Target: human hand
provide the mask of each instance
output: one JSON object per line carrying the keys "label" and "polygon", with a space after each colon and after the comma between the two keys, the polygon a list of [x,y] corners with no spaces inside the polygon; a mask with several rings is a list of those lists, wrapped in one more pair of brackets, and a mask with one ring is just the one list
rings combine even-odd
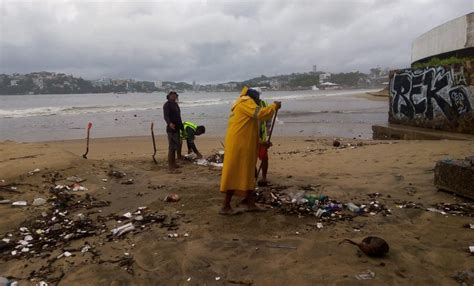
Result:
{"label": "human hand", "polygon": [[176,125],[172,123],[170,123],[169,126],[172,130],[175,130],[176,129]]}
{"label": "human hand", "polygon": [[276,108],[277,110],[281,108],[281,101],[274,101],[274,103],[276,106]]}

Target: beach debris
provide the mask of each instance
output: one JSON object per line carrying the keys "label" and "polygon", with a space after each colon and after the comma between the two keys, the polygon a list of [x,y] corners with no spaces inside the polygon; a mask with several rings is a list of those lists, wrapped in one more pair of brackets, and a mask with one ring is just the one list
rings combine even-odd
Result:
{"label": "beach debris", "polygon": [[104,179],[103,177],[102,182],[107,182],[109,180],[105,178]]}
{"label": "beach debris", "polygon": [[454,280],[463,285],[474,285],[474,269],[467,269],[469,270],[459,271],[455,272],[453,276],[452,276]]}
{"label": "beach debris", "polygon": [[31,176],[41,171],[40,170],[40,169],[37,168],[33,170],[28,172],[27,175],[30,176]]}
{"label": "beach debris", "polygon": [[134,225],[132,223],[128,223],[126,224],[116,228],[112,229],[112,232],[113,236],[120,236],[126,233],[135,229]]}
{"label": "beach debris", "polygon": [[335,139],[333,142],[333,147],[340,147],[341,146],[341,142],[339,140]]}
{"label": "beach debris", "polygon": [[42,198],[35,198],[32,204],[34,206],[40,206],[45,204],[46,203],[46,199]]}
{"label": "beach debris", "polygon": [[170,194],[165,197],[164,201],[167,202],[178,202],[180,199],[179,195],[175,193],[171,194]]}
{"label": "beach debris", "polygon": [[3,286],[17,286],[18,284],[18,282],[16,281],[12,281],[5,277],[0,277],[0,285]]}
{"label": "beach debris", "polygon": [[322,229],[323,228],[323,224],[319,222],[316,224],[316,226],[318,229]]}
{"label": "beach debris", "polygon": [[128,219],[132,218],[132,216],[131,212],[128,212],[122,215],[122,216]]}
{"label": "beach debris", "polygon": [[117,178],[122,178],[126,176],[127,174],[124,172],[123,172],[116,170],[111,170],[108,172],[108,176],[114,177]]}
{"label": "beach debris", "polygon": [[435,205],[432,206],[432,208],[428,208],[429,211],[437,212],[443,214],[448,214],[452,215],[461,216],[474,217],[474,205],[470,202],[462,202],[460,203],[439,203]]}
{"label": "beach debris", "polygon": [[352,212],[357,213],[359,213],[361,209],[358,206],[351,202],[350,202],[346,204],[347,209]]}
{"label": "beach debris", "polygon": [[267,244],[266,246],[270,248],[274,248],[289,249],[297,249],[297,247],[293,246],[286,245],[272,244]]}
{"label": "beach debris", "polygon": [[22,207],[27,206],[27,202],[25,201],[16,201],[12,203],[12,206],[17,207]]}
{"label": "beach debris", "polygon": [[218,168],[223,168],[224,152],[223,150],[216,152],[204,159],[196,159],[195,158],[194,163],[200,166],[210,166]]}
{"label": "beach debris", "polygon": [[439,213],[443,215],[446,215],[446,212],[440,210],[435,208],[427,208],[427,211]]}
{"label": "beach debris", "polygon": [[190,282],[191,281],[191,277],[188,277],[187,280],[187,282]]}
{"label": "beach debris", "polygon": [[216,282],[217,281],[221,280],[221,277],[215,277]]}
{"label": "beach debris", "polygon": [[463,227],[466,228],[474,229],[474,224],[464,224]]}
{"label": "beach debris", "polygon": [[76,183],[80,183],[86,181],[86,179],[83,179],[77,176],[69,176],[71,177],[67,177],[66,180],[72,182]]}
{"label": "beach debris", "polygon": [[469,251],[471,255],[474,254],[474,246],[469,246]]}
{"label": "beach debris", "polygon": [[374,272],[370,270],[366,270],[366,271],[361,272],[355,275],[355,278],[358,280],[370,280],[374,278],[376,276]]}
{"label": "beach debris", "polygon": [[[354,216],[359,216],[381,214],[385,216],[391,215],[391,210],[377,200],[373,194],[369,194],[370,200],[365,203],[356,205],[355,203],[344,204],[340,201],[330,198],[322,193],[322,187],[319,194],[308,194],[308,190],[298,190],[294,191],[289,189],[291,187],[283,186],[276,186],[258,188],[256,191],[256,202],[265,204],[278,209],[281,212],[289,214],[295,214],[299,216],[308,215],[312,215],[323,221],[352,220]],[[356,212],[350,211],[348,205],[354,210],[359,210]]]}
{"label": "beach debris", "polygon": [[387,242],[383,239],[379,237],[371,236],[364,238],[361,243],[357,243],[349,239],[345,239],[338,244],[341,244],[347,242],[357,246],[363,253],[371,257],[381,257],[385,255],[389,250],[389,246]]}
{"label": "beach debris", "polygon": [[78,183],[74,183],[71,187],[71,188],[73,192],[82,191],[88,191],[88,189],[86,187],[82,186],[79,184]]}
{"label": "beach debris", "polygon": [[128,185],[134,184],[134,179],[132,178],[130,178],[126,180],[121,182],[121,184]]}
{"label": "beach debris", "polygon": [[63,257],[68,257],[72,256],[72,253],[68,251],[66,251],[64,252],[58,256],[57,255],[57,259],[59,259]]}
{"label": "beach debris", "polygon": [[0,204],[10,204],[11,202],[11,200],[5,199],[1,200],[0,199]]}
{"label": "beach debris", "polygon": [[89,151],[89,147],[90,133],[90,129],[92,128],[92,124],[90,121],[87,126],[87,130],[86,147],[86,152],[82,155],[84,159],[87,159],[87,155]]}

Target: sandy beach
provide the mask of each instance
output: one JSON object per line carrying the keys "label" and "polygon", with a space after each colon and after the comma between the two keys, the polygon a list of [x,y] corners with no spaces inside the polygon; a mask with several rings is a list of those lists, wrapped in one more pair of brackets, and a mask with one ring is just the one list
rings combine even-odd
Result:
{"label": "sandy beach", "polygon": [[[56,285],[411,285],[458,285],[453,276],[456,272],[471,269],[474,265],[467,249],[473,243],[473,230],[462,226],[473,222],[472,202],[437,190],[433,185],[433,169],[437,160],[449,158],[463,158],[474,153],[474,141],[382,141],[342,140],[342,147],[333,147],[333,138],[295,137],[275,137],[271,151],[269,176],[274,192],[306,190],[310,193],[322,193],[342,203],[368,204],[375,199],[389,211],[355,215],[347,210],[339,212],[351,218],[320,220],[313,215],[289,213],[265,203],[265,213],[246,213],[231,217],[217,215],[223,199],[218,190],[220,169],[183,162],[180,174],[168,174],[165,159],[165,138],[160,136],[158,140],[157,165],[151,159],[152,150],[150,137],[132,137],[93,139],[87,161],[81,157],[85,147],[84,140],[31,143],[1,142],[0,147],[1,200],[27,201],[27,207],[13,207],[9,204],[0,204],[0,235],[16,245],[25,235],[25,227],[33,234],[42,217],[59,219],[63,223],[45,222],[51,230],[56,226],[58,240],[36,251],[35,245],[38,234],[29,243],[30,252],[20,252],[13,257],[10,249],[1,251],[0,274],[24,285],[33,285],[42,281]],[[389,254],[382,258],[369,258],[352,245],[338,243],[346,238],[359,241],[370,234],[384,238],[390,246]],[[86,180],[79,184],[88,189],[75,192],[66,213],[54,213],[58,193],[50,192],[53,186],[73,183],[64,179],[74,175]],[[120,236],[112,236],[110,230],[134,220],[121,216],[129,212],[134,213],[140,207],[148,207],[140,212],[145,219],[135,222],[135,229]],[[426,210],[440,203],[466,203],[470,207],[463,216],[448,212],[443,214]],[[196,141],[205,157],[221,149],[221,137],[204,137]],[[69,229],[66,222],[81,220],[84,216],[97,228],[78,236],[74,228]],[[368,280],[358,280],[355,276],[367,269],[376,275]],[[163,198],[172,193],[180,195],[180,202],[165,202]],[[41,206],[30,205],[36,197],[50,200]],[[120,179],[107,174],[112,170],[123,172],[127,175]],[[150,214],[154,214],[154,220],[146,221]],[[69,241],[63,236],[72,231]],[[322,223],[322,229],[316,226],[317,221]]]}

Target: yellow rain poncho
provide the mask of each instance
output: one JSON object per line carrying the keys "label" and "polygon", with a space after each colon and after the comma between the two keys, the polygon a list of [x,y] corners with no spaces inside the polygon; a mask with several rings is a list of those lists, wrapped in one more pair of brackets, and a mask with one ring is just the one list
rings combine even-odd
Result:
{"label": "yellow rain poncho", "polygon": [[255,175],[255,171],[257,159],[258,135],[258,128],[259,120],[263,121],[271,119],[276,109],[276,105],[272,104],[267,107],[259,107],[252,98],[246,95],[248,90],[245,86],[240,96],[233,104],[229,118],[225,142],[224,162],[222,171],[220,191],[225,193],[229,190],[234,190],[236,195],[241,196],[245,196],[248,190],[254,190],[256,182]]}

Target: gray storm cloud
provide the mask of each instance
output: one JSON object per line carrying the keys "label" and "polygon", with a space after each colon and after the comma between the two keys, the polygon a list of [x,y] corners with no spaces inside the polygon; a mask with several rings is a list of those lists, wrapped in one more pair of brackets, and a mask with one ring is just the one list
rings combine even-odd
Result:
{"label": "gray storm cloud", "polygon": [[100,77],[131,78],[150,80],[196,81],[206,83],[245,79],[263,74],[268,75],[309,71],[313,64],[318,64],[318,69],[333,72],[359,70],[364,71],[376,66],[396,68],[408,66],[410,62],[411,43],[418,36],[428,30],[453,18],[474,11],[474,0],[434,1],[248,1],[155,1],[151,2],[111,1],[22,1],[0,0],[0,73],[24,73],[43,70],[69,73],[91,79]]}

